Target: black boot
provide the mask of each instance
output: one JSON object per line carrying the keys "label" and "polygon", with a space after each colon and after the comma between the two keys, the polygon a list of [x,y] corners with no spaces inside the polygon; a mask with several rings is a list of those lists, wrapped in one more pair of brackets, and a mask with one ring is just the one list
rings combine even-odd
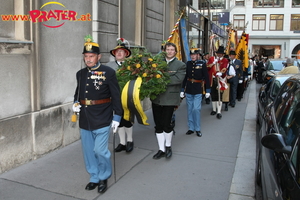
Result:
{"label": "black boot", "polygon": [[201,131],[196,131],[196,135],[199,137],[202,137],[202,135]]}
{"label": "black boot", "polygon": [[99,182],[98,188],[98,192],[100,193],[104,193],[106,191],[107,187],[107,180],[103,180]]}
{"label": "black boot", "polygon": [[126,146],[121,144],[119,144],[115,149],[114,151],[117,152],[122,152],[120,151],[126,150]]}
{"label": "black boot", "polygon": [[133,140],[132,142],[127,142],[126,148],[126,152],[131,152],[133,150],[134,146]]}
{"label": "black boot", "polygon": [[189,129],[186,133],[186,135],[190,135],[194,133],[194,131],[190,130]]}
{"label": "black boot", "polygon": [[166,147],[166,157],[167,159],[171,157],[172,156],[172,152],[171,145],[170,147]]}
{"label": "black boot", "polygon": [[210,114],[212,115],[216,115],[217,114],[216,111],[212,111]]}
{"label": "black boot", "polygon": [[225,103],[225,111],[228,111],[228,103]]}
{"label": "black boot", "polygon": [[161,157],[165,157],[165,152],[164,152],[160,150],[153,156],[153,159],[160,159]]}

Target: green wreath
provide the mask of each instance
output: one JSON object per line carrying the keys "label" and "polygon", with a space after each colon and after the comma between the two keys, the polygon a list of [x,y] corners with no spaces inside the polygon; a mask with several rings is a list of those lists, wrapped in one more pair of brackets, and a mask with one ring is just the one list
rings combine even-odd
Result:
{"label": "green wreath", "polygon": [[140,95],[139,93],[140,101],[148,97],[152,100],[156,98],[156,96],[166,91],[166,85],[170,82],[168,73],[167,72],[167,64],[165,60],[165,52],[161,52],[153,56],[152,54],[147,52],[148,51],[144,49],[140,49],[134,48],[131,57],[127,58],[122,65],[118,68],[117,73],[117,79],[118,79],[121,91],[122,91],[126,83],[131,80],[135,80],[138,76],[142,78],[142,83],[140,89]]}

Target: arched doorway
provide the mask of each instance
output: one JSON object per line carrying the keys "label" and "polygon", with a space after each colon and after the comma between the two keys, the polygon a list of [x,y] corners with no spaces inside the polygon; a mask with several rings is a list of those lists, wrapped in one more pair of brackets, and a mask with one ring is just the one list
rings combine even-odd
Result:
{"label": "arched doorway", "polygon": [[292,57],[297,57],[295,58],[300,59],[300,44],[299,44],[293,49],[292,53]]}

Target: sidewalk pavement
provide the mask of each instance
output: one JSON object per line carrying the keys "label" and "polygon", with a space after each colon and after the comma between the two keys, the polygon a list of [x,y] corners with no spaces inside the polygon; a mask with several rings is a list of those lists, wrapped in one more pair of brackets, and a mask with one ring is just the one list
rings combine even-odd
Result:
{"label": "sidewalk pavement", "polygon": [[[152,200],[186,199],[235,200],[255,200],[255,194],[256,138],[256,84],[253,80],[245,92],[245,97],[233,108],[226,112],[222,111],[223,117],[220,121],[209,114],[211,110],[211,105],[202,104],[202,130],[203,136],[199,138],[194,135],[187,136],[186,113],[185,101],[176,112],[176,134],[172,141],[173,157],[169,160],[153,160],[152,156],[157,152],[157,143],[154,133],[153,122],[151,110],[146,112],[150,126],[134,125],[134,135],[135,149],[129,154],[125,152],[116,153],[116,173],[108,181],[109,189],[103,194],[99,194],[96,189],[92,191],[83,190],[89,179],[85,170],[80,141],[76,142],[23,165],[0,175],[0,200],[7,200],[76,200],[81,199],[88,200],[109,199]],[[109,149],[113,149],[113,137],[111,135]],[[118,141],[118,136],[116,136],[116,146]],[[116,182],[113,180],[116,175]]]}

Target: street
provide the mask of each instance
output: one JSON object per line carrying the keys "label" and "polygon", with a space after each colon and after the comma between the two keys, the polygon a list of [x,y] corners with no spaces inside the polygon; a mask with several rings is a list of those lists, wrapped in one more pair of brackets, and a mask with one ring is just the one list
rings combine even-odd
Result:
{"label": "street", "polygon": [[[174,199],[217,200],[254,199],[255,187],[254,183],[255,167],[255,154],[251,149],[255,150],[255,131],[250,131],[255,123],[256,99],[255,91],[257,87],[253,80],[245,92],[244,98],[233,108],[229,107],[229,111],[222,111],[222,120],[210,115],[211,106],[202,102],[201,125],[202,137],[197,137],[196,134],[186,135],[187,127],[187,116],[185,99],[176,112],[176,118],[175,135],[172,142],[173,156],[168,161],[164,158],[157,160],[151,159],[158,149],[155,135],[151,109],[146,112],[150,126],[134,124],[134,143],[135,149],[130,153],[123,152],[117,153],[115,158],[116,184],[114,180],[114,173],[108,181],[109,188],[103,195],[99,194],[97,190],[89,191],[84,190],[85,185],[89,182],[89,177],[85,170],[82,156],[80,140],[66,147],[50,153],[41,158],[30,162],[0,175],[1,200],[16,200],[49,199],[60,199],[64,200],[73,199],[103,199],[110,200],[121,199],[142,200],[164,199],[162,200]],[[113,137],[110,137],[110,149],[113,149]],[[239,195],[240,190],[245,190],[243,195]],[[116,136],[116,146],[118,143],[118,136]],[[112,161],[115,159],[112,152]]]}

